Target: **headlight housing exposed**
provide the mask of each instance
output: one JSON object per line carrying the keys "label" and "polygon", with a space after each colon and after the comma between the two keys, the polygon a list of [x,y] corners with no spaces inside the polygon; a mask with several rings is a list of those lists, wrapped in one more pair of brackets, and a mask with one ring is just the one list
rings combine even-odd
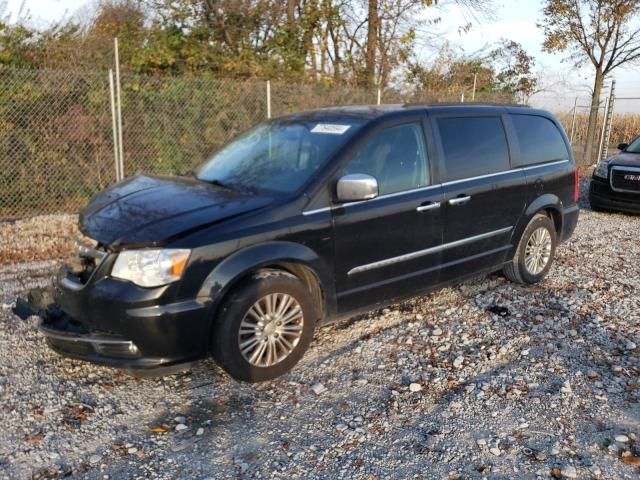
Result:
{"label": "headlight housing exposed", "polygon": [[609,164],[608,160],[602,160],[600,161],[599,161],[594,171],[594,175],[598,177],[606,179],[607,177],[608,179],[608,164]]}
{"label": "headlight housing exposed", "polygon": [[111,276],[119,279],[128,280],[142,287],[155,287],[165,285],[179,280],[186,266],[190,253],[189,249],[141,249],[137,250],[126,250],[119,253],[111,271]]}

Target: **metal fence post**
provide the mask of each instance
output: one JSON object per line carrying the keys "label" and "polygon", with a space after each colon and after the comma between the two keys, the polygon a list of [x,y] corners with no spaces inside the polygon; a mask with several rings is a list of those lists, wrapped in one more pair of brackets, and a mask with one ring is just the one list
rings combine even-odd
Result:
{"label": "metal fence post", "polygon": [[271,117],[271,87],[270,80],[267,80],[266,88],[266,92],[267,98],[266,96],[267,110],[267,118],[270,119]]}
{"label": "metal fence post", "polygon": [[576,95],[573,108],[572,121],[571,129],[570,140],[571,145],[573,145],[573,142],[575,127],[576,116],[577,106],[578,97]]}
{"label": "metal fence post", "polygon": [[115,59],[116,79],[117,110],[118,129],[119,151],[119,156],[121,179],[124,178],[123,146],[122,116],[121,99],[121,84],[120,79],[119,56],[118,39],[114,38]]}
{"label": "metal fence post", "polygon": [[115,99],[114,83],[113,70],[109,68],[109,78],[110,98],[112,122],[114,153],[115,164],[116,182],[122,179],[122,175],[120,170],[119,147],[117,121]]}
{"label": "metal fence post", "polygon": [[603,124],[601,129],[599,142],[597,155],[596,162],[600,160],[603,148],[603,144],[605,133],[607,118],[606,120],[609,102],[609,96],[606,96],[605,103],[603,115]]}
{"label": "metal fence post", "polygon": [[602,139],[599,160],[607,157],[610,138],[612,124],[613,118],[613,113],[615,97],[615,86],[616,82],[614,78],[611,85],[610,91],[605,110],[604,119]]}
{"label": "metal fence post", "polygon": [[476,91],[477,81],[477,73],[474,73],[473,85],[472,94],[472,101],[475,102]]}

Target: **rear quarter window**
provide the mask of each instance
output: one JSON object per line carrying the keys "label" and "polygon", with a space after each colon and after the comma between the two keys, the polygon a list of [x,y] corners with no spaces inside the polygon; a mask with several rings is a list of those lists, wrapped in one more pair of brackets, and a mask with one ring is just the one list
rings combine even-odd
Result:
{"label": "rear quarter window", "polygon": [[444,153],[445,160],[446,182],[509,170],[509,156],[507,140],[501,118],[497,116],[486,116],[484,117],[441,117],[436,120]]}
{"label": "rear quarter window", "polygon": [[516,161],[514,166],[525,166],[548,162],[569,159],[569,154],[562,136],[556,125],[550,120],[544,117],[532,115],[512,114],[511,117],[514,125],[520,148],[520,158]]}

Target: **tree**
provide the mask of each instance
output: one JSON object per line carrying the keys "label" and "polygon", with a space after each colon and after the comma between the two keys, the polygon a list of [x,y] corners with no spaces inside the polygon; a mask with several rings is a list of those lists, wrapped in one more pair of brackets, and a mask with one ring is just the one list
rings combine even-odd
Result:
{"label": "tree", "polygon": [[584,163],[591,163],[596,132],[596,126],[601,93],[605,78],[621,65],[634,63],[640,60],[640,27],[635,23],[640,12],[640,0],[546,0],[543,10],[544,18],[538,26],[544,30],[545,40],[543,46],[547,52],[568,52],[570,60],[577,66],[582,66],[586,60],[592,63],[595,72],[586,142],[584,148]]}
{"label": "tree", "polygon": [[367,83],[372,87],[375,83],[375,75],[376,53],[378,46],[378,33],[379,27],[378,4],[378,0],[368,0],[368,28],[367,37],[366,58],[365,75]]}
{"label": "tree", "polygon": [[426,67],[418,62],[410,65],[407,71],[407,80],[417,95],[435,96],[437,100],[450,100],[459,99],[462,92],[470,93],[475,79],[476,89],[476,98],[481,101],[486,100],[504,102],[525,101],[533,92],[538,82],[532,71],[534,60],[517,42],[503,39],[489,48],[492,50],[483,49],[470,56],[459,56],[446,45],[439,53],[438,57]]}
{"label": "tree", "polygon": [[513,95],[518,100],[526,103],[531,94],[535,91],[538,81],[532,71],[535,61],[533,57],[527,53],[519,43],[511,40],[502,39],[499,43],[497,48],[490,52],[489,59],[493,65],[495,70],[495,83],[500,91]]}

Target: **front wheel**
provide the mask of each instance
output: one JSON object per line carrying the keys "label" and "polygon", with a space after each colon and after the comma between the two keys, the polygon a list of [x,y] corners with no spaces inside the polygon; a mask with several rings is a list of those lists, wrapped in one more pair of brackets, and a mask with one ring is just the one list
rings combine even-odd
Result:
{"label": "front wheel", "polygon": [[505,265],[504,272],[508,279],[517,283],[535,284],[544,278],[550,269],[554,258],[557,242],[557,235],[553,221],[547,216],[543,214],[536,214],[527,226],[521,237],[512,261]]}
{"label": "front wheel", "polygon": [[257,382],[273,379],[289,371],[301,358],[311,342],[317,318],[316,308],[304,283],[297,277],[287,272],[276,270],[271,270],[257,273],[230,295],[223,305],[214,326],[212,341],[212,354],[217,363],[235,379],[250,382]]}

